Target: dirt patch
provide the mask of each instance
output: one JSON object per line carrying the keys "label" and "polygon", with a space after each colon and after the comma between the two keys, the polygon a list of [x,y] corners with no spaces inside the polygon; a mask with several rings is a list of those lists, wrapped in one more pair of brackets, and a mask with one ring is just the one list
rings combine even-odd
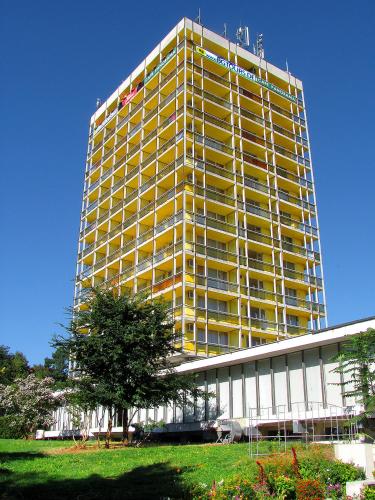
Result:
{"label": "dirt patch", "polygon": [[106,449],[103,444],[99,449],[96,444],[89,444],[84,447],[74,446],[69,447],[55,448],[48,450],[44,450],[43,452],[48,455],[54,455],[75,454],[79,454],[92,453],[105,450],[107,451],[123,449],[130,449],[130,447],[125,447],[119,443],[114,443],[116,444],[111,444],[110,448]]}
{"label": "dirt patch", "polygon": [[85,447],[81,447],[71,446],[73,447],[60,448],[56,448],[48,450],[44,450],[44,453],[48,455],[57,455],[72,454],[76,454],[89,453],[98,451],[103,448],[98,449],[97,447],[89,446]]}

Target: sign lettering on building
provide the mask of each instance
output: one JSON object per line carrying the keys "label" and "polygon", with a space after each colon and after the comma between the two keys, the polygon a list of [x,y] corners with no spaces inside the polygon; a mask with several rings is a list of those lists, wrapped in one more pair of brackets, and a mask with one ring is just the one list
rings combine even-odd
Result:
{"label": "sign lettering on building", "polygon": [[257,76],[250,72],[211,52],[199,46],[195,46],[195,50],[197,53],[210,60],[247,79],[252,81],[286,98],[294,103],[297,103],[297,98],[289,93],[264,79]]}

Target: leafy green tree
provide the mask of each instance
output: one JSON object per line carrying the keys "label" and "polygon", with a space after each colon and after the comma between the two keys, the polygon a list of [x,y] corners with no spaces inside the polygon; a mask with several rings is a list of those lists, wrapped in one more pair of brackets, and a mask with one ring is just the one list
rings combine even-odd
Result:
{"label": "leafy green tree", "polygon": [[37,378],[51,377],[54,379],[56,388],[63,388],[67,385],[68,377],[68,367],[69,365],[67,356],[62,348],[56,348],[53,352],[51,358],[47,357],[44,360],[43,364],[37,364],[32,366],[31,370]]}
{"label": "leafy green tree", "polygon": [[24,354],[18,351],[14,353],[10,353],[10,348],[4,345],[0,345],[0,384],[4,384],[7,385],[13,382],[17,378],[23,378],[28,375],[30,370],[28,362]]}
{"label": "leafy green tree", "polygon": [[343,389],[343,393],[344,397],[353,397],[356,401],[362,405],[363,409],[357,420],[363,423],[364,429],[369,433],[374,436],[375,430],[375,423],[374,419],[375,407],[375,330],[370,328],[365,331],[350,337],[347,341],[343,343],[340,352],[332,359],[338,362],[338,366],[333,371],[342,374],[342,381],[340,384]]}
{"label": "leafy green tree", "polygon": [[68,379],[69,363],[69,359],[68,357],[62,348],[57,347],[53,352],[51,358],[45,358],[44,363],[45,367],[49,369],[52,377],[58,382],[64,382]]}
{"label": "leafy green tree", "polygon": [[86,308],[75,312],[67,329],[69,336],[56,338],[53,345],[69,353],[75,368],[74,378],[76,390],[80,393],[80,399],[92,407],[100,405],[106,408],[109,414],[109,421],[106,445],[109,446],[114,408],[123,411],[123,440],[125,444],[128,440],[128,430],[136,409],[142,408],[152,408],[173,402],[180,404],[198,397],[206,397],[204,393],[198,389],[194,377],[176,375],[170,356],[180,351],[176,348],[177,338],[165,304],[159,301],[150,301],[139,295],[126,295],[118,296],[108,290],[93,289]]}
{"label": "leafy green tree", "polygon": [[36,378],[41,379],[51,376],[50,369],[43,364],[35,364],[31,367],[31,371],[35,376]]}

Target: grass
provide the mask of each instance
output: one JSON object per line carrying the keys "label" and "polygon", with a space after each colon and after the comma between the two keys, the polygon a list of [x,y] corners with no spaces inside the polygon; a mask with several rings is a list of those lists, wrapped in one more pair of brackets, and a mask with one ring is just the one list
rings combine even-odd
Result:
{"label": "grass", "polygon": [[219,481],[240,474],[252,480],[258,475],[255,460],[248,457],[248,444],[244,443],[229,445],[175,445],[153,446],[142,448],[130,448],[96,449],[95,445],[90,444],[88,450],[79,451],[71,450],[72,442],[64,441],[42,441],[0,440],[0,498],[61,500],[67,498],[83,500],[100,499],[169,499],[193,498],[190,492],[193,485],[201,483],[211,485],[214,480]]}

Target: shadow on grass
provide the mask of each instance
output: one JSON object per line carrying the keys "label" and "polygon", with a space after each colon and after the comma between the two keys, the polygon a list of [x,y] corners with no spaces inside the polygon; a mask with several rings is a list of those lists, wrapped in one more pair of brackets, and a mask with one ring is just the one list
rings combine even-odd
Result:
{"label": "shadow on grass", "polygon": [[38,452],[34,452],[30,451],[32,452],[0,452],[0,462],[4,462],[16,460],[23,460],[27,459],[28,460],[38,458],[44,458],[48,456],[48,455]]}
{"label": "shadow on grass", "polygon": [[[66,499],[92,500],[101,499],[131,499],[137,500],[186,499],[191,498],[183,484],[181,474],[184,470],[175,469],[168,463],[157,463],[143,467],[138,467],[115,478],[105,478],[95,474],[83,479],[49,480],[35,484],[39,479],[43,481],[42,477],[38,478],[33,474],[15,474],[4,480],[0,486],[0,498],[9,499],[61,500]],[[29,478],[33,485],[25,486]],[[22,487],[18,484],[22,482]]]}

